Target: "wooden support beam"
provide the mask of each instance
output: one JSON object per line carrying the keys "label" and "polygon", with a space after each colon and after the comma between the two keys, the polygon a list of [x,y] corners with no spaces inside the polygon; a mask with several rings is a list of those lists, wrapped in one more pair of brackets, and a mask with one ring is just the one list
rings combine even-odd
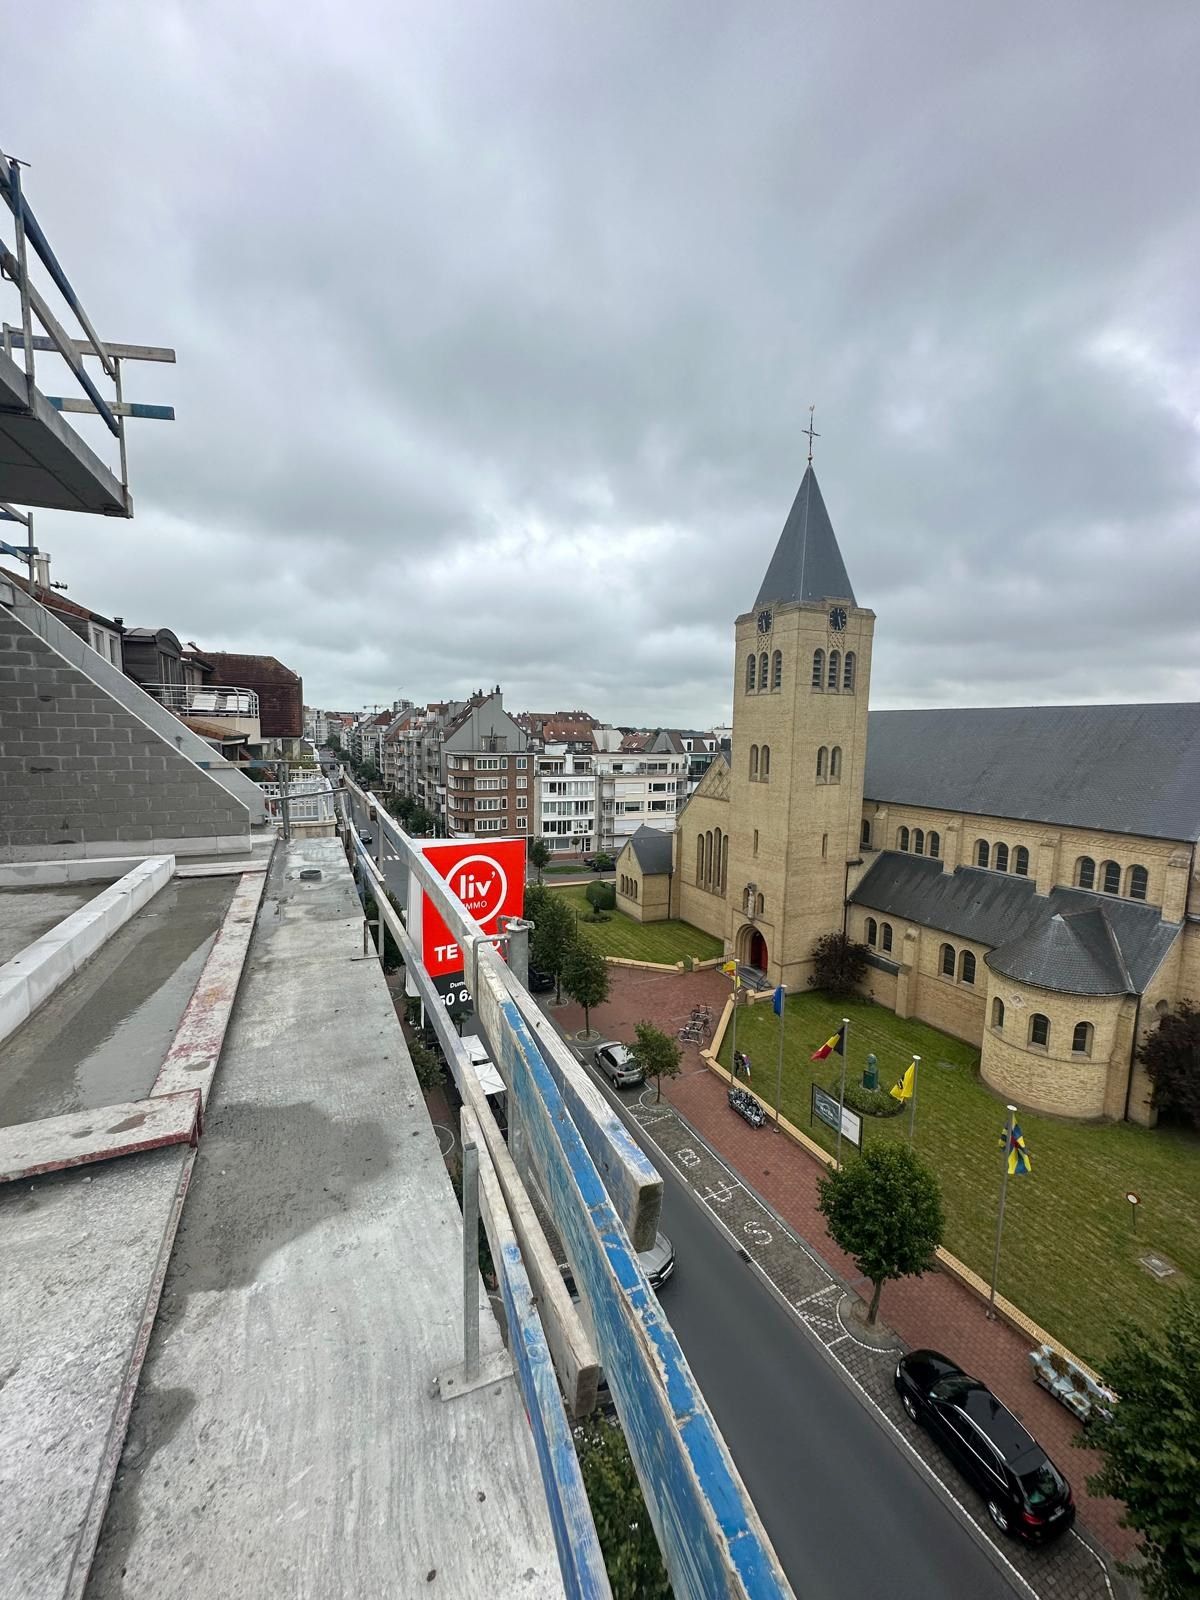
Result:
{"label": "wooden support beam", "polygon": [[193,1088],[171,1095],[76,1112],[0,1128],[0,1184],[19,1181],[42,1174],[176,1144],[197,1144],[201,1127],[201,1103],[198,1089]]}

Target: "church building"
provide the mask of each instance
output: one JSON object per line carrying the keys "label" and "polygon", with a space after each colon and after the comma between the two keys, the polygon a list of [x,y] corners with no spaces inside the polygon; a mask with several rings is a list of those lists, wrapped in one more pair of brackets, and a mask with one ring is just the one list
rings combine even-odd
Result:
{"label": "church building", "polygon": [[999,1095],[1027,1107],[1074,1117],[1153,1121],[1148,1080],[1132,1058],[1137,1043],[1180,998],[1200,999],[1200,888],[1195,850],[1200,831],[1200,704],[868,711],[875,616],[855,595],[810,462],[752,607],[736,619],[732,754],[713,763],[679,817],[670,861],[631,865],[639,898],[716,935],[742,967],[795,991],[807,987],[815,939],[840,930],[870,947],[867,992],[881,1004],[981,1046],[981,1074]]}

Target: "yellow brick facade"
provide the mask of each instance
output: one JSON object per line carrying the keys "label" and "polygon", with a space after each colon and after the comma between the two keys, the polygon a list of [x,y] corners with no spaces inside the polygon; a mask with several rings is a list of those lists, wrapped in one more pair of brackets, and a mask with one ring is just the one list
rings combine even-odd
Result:
{"label": "yellow brick facade", "polygon": [[645,874],[631,843],[627,842],[618,856],[616,864],[616,908],[639,921],[654,921],[667,919],[671,914],[671,892],[672,876],[668,874]]}
{"label": "yellow brick facade", "polygon": [[[871,999],[981,1047],[981,1074],[999,1097],[1065,1116],[1154,1120],[1146,1075],[1131,1060],[1135,1045],[1183,997],[1200,1002],[1200,884],[1194,847],[1188,843],[895,803],[863,794],[874,614],[844,602],[845,626],[835,631],[827,602],[765,605],[736,619],[732,756],[714,763],[678,820],[668,907],[650,911],[644,882],[618,903],[640,917],[672,914],[723,939],[725,952],[797,990],[807,986],[814,940],[841,927],[865,943],[873,920],[876,950],[863,987]],[[1027,876],[1043,897],[1058,887],[1092,887],[1102,905],[1106,863],[1116,863],[1118,895],[1159,908],[1164,922],[1184,925],[1142,995],[1078,996],[1040,990],[991,973],[987,945],[846,901],[882,849],[938,856],[944,872],[979,864],[979,841],[987,842],[987,871]],[[1033,1016],[1046,1018],[1047,1044],[1030,1037]],[[1089,1024],[1085,1050],[1073,1048],[1079,1023]],[[1092,884],[1080,884],[1080,863],[1093,862]],[[993,1021],[996,1000],[1004,1006],[1002,1025]],[[829,676],[832,650],[839,652],[837,672]],[[845,673],[846,653],[853,653],[853,675]]]}

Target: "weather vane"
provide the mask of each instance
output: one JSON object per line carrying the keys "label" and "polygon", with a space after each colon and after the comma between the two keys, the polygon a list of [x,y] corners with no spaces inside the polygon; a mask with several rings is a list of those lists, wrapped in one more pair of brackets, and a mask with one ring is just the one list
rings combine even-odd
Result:
{"label": "weather vane", "polygon": [[801,432],[807,435],[809,440],[808,459],[808,464],[811,468],[813,458],[812,445],[813,439],[821,435],[813,428],[813,414],[815,410],[815,404],[809,406],[810,416],[809,425],[807,429],[801,430]]}

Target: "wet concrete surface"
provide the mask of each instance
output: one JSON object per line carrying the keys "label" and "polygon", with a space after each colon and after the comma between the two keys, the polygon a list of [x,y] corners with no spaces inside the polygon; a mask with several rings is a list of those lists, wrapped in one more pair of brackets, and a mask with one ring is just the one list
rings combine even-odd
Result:
{"label": "wet concrete surface", "polygon": [[110,885],[102,882],[34,887],[17,887],[0,890],[0,964],[8,961]]}
{"label": "wet concrete surface", "polygon": [[136,1099],[150,1091],[236,887],[237,878],[173,880],[127,924],[0,1049],[0,1126]]}

